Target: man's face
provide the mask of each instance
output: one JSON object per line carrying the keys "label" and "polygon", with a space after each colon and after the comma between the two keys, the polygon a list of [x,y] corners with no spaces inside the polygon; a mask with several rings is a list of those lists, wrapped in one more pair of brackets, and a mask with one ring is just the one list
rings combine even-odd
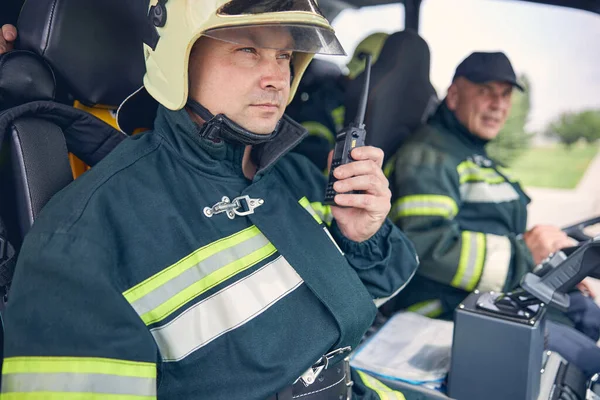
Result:
{"label": "man's face", "polygon": [[513,88],[511,84],[503,82],[491,82],[479,84],[471,82],[464,78],[460,77],[450,86],[446,100],[449,109],[454,112],[459,121],[473,134],[483,139],[490,140],[496,137],[504,125],[511,107],[512,93]]}
{"label": "man's face", "polygon": [[[191,53],[189,66],[190,88],[190,96],[215,115],[221,113],[246,129],[257,134],[268,134],[273,132],[286,107],[290,91],[290,67],[292,52],[288,50],[277,50],[246,45],[235,44],[236,37],[228,38],[229,42],[202,36],[196,43]],[[250,41],[263,44],[263,40],[268,40],[272,47],[290,48],[290,37],[278,32],[276,36],[270,28],[252,30],[252,35],[261,35]],[[248,42],[249,38],[245,36],[242,41]]]}

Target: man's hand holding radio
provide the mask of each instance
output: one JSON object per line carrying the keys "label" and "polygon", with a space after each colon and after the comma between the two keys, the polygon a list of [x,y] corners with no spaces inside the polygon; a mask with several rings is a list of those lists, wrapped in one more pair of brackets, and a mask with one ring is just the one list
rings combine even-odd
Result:
{"label": "man's hand holding radio", "polygon": [[[335,168],[334,175],[338,180],[334,185],[335,191],[339,193],[354,191],[362,191],[362,194],[336,194],[335,203],[343,207],[332,207],[332,213],[341,231],[348,239],[358,242],[366,241],[375,234],[381,227],[391,209],[391,192],[389,188],[389,183],[382,170],[384,154],[381,149],[370,146],[365,146],[352,149],[351,156],[355,161]],[[331,165],[333,151],[329,156],[328,165]]]}

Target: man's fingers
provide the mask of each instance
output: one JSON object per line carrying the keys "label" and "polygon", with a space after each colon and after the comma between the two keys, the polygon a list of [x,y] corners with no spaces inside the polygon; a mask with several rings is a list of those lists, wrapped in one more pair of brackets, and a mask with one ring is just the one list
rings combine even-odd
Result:
{"label": "man's fingers", "polygon": [[370,160],[365,160],[361,161],[355,161],[335,168],[334,172],[334,176],[339,180],[347,179],[354,176],[369,175],[375,175],[380,177],[383,179],[387,179],[383,173],[380,166],[377,165],[374,161]]}
{"label": "man's fingers", "polygon": [[351,191],[365,191],[369,194],[372,194],[378,196],[387,196],[391,198],[391,192],[389,189],[389,182],[376,175],[363,175],[336,181],[334,185],[334,190],[339,193],[345,193]]}
{"label": "man's fingers", "polygon": [[384,156],[384,152],[379,148],[371,146],[365,146],[356,148],[351,151],[351,157],[355,160],[359,161],[360,160],[371,160],[377,164],[381,168],[383,164]]}
{"label": "man's fingers", "polygon": [[369,194],[337,194],[334,200],[337,205],[362,209],[373,212],[384,212],[386,215],[390,208],[389,199],[387,199]]}
{"label": "man's fingers", "polygon": [[17,37],[17,32],[16,28],[12,25],[8,24],[2,26],[2,35],[6,42],[13,42]]}

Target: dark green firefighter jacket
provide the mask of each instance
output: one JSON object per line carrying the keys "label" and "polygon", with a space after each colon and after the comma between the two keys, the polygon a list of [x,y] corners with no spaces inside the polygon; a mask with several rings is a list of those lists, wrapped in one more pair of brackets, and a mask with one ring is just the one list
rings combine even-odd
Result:
{"label": "dark green firefighter jacket", "polygon": [[[19,257],[5,319],[5,346],[2,389],[2,399],[61,399],[80,398],[157,399],[265,399],[294,382],[323,355],[338,348],[357,345],[376,314],[376,304],[399,291],[410,279],[418,265],[413,247],[400,230],[388,220],[370,240],[358,244],[345,238],[322,203],[326,178],[309,161],[300,155],[285,154],[303,135],[285,133],[277,137],[279,151],[271,152],[263,146],[261,160],[277,161],[262,165],[252,182],[245,178],[241,169],[244,147],[200,138],[197,127],[185,110],[173,112],[160,107],[153,131],[128,138],[96,166],[51,199],[26,238]],[[355,373],[357,399],[375,399],[386,394],[383,387]],[[240,214],[216,213],[225,196],[240,203]]]}
{"label": "dark green firefighter jacket", "polygon": [[526,228],[528,198],[516,181],[486,155],[484,141],[471,134],[456,118],[443,102],[431,119],[402,146],[386,167],[393,193],[393,204],[390,217],[407,235],[415,245],[421,264],[415,278],[385,309],[408,309],[430,316],[451,318],[454,309],[473,289],[501,291],[514,288],[524,274],[532,269],[533,263],[530,253],[521,237]]}

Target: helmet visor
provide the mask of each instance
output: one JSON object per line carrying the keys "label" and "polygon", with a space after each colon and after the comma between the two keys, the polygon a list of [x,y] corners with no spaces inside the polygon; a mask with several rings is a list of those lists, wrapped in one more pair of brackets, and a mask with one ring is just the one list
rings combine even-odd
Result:
{"label": "helmet visor", "polygon": [[314,0],[232,0],[221,7],[217,12],[218,15],[236,16],[278,12],[284,12],[297,11],[314,13],[323,16],[316,3]]}
{"label": "helmet visor", "polygon": [[215,28],[204,32],[203,35],[219,40],[243,46],[319,54],[336,55],[346,55],[333,30],[321,27],[306,25],[281,23],[279,24],[269,24]]}

